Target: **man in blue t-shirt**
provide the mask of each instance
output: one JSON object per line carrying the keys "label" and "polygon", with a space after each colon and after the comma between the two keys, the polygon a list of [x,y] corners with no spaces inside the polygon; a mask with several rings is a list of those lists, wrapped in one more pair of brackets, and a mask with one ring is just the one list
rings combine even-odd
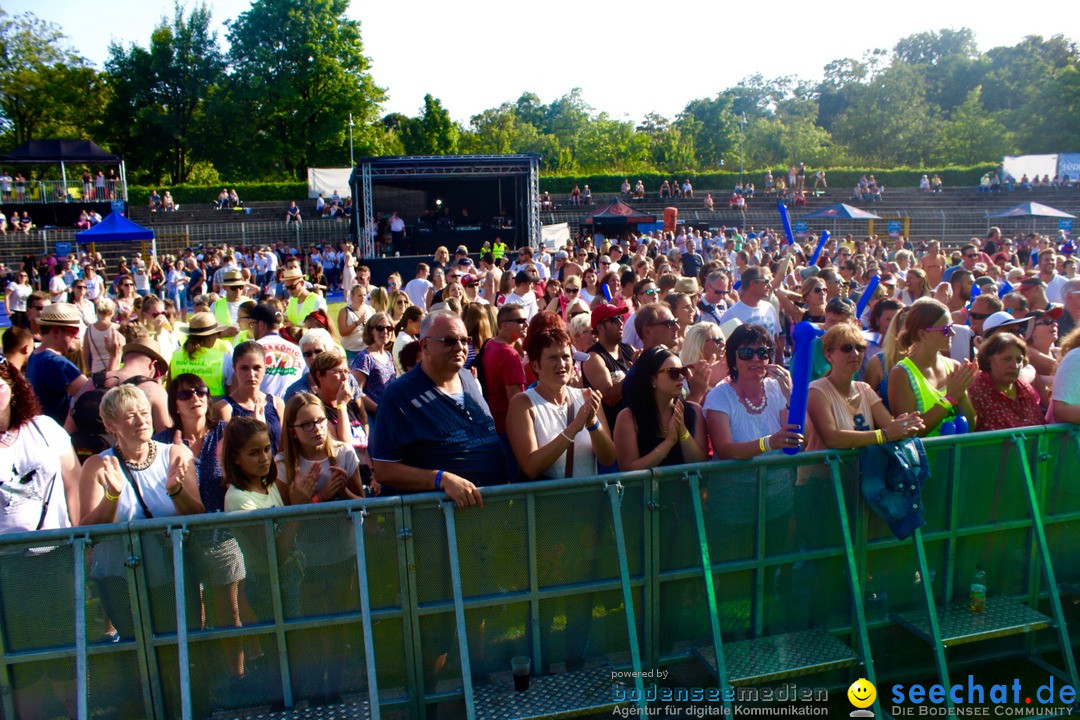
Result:
{"label": "man in blue t-shirt", "polygon": [[422,362],[386,387],[379,405],[369,449],[380,483],[385,487],[406,492],[442,490],[461,507],[483,505],[478,487],[503,484],[509,482],[506,458],[490,413],[479,386],[469,372],[463,372],[468,346],[468,336],[460,317],[448,311],[437,311],[425,317],[421,328]]}
{"label": "man in blue t-shirt", "polygon": [[57,303],[48,306],[43,310],[38,322],[42,330],[42,343],[27,361],[26,374],[42,407],[43,412],[62,426],[65,422],[72,397],[76,395],[87,381],[77,366],[65,357],[81,335],[80,313],[77,307],[68,303]]}

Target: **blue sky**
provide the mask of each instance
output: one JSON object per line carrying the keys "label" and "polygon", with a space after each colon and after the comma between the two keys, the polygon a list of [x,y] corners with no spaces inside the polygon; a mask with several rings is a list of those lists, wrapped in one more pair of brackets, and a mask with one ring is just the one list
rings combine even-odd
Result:
{"label": "blue sky", "polygon": [[[454,118],[467,123],[468,117],[531,90],[547,103],[579,86],[592,107],[637,122],[650,110],[672,118],[691,99],[710,96],[752,74],[791,75],[817,80],[826,62],[843,57],[860,57],[871,48],[891,48],[899,38],[929,29],[972,27],[980,48],[1014,44],[1027,34],[1051,35],[1075,30],[1080,13],[1074,0],[1047,0],[1031,12],[1001,3],[967,0],[910,0],[900,3],[805,2],[731,3],[697,1],[600,3],[587,1],[510,3],[500,0],[370,2],[353,0],[348,14],[362,22],[362,37],[376,83],[390,91],[385,111],[416,115],[427,92],[441,99]],[[27,11],[60,26],[80,53],[101,67],[111,42],[147,44],[154,25],[173,12],[171,3],[119,0],[109,2],[8,0],[4,7],[11,15]],[[226,35],[222,23],[248,9],[251,0],[211,0],[209,4],[222,41]],[[864,10],[856,15],[848,12],[853,6]]]}

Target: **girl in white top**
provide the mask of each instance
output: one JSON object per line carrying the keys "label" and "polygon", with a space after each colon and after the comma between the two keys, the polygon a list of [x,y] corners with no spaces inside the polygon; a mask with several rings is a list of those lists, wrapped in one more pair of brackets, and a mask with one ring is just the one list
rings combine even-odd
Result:
{"label": "girl in white top", "polygon": [[7,314],[11,317],[13,325],[20,326],[26,326],[26,319],[27,301],[33,290],[28,281],[28,277],[25,272],[21,271],[16,274],[16,281],[7,285],[5,292],[5,305]]}
{"label": "girl in white top", "polygon": [[350,302],[340,310],[337,319],[337,325],[341,335],[341,343],[351,364],[355,358],[366,346],[364,339],[364,331],[366,323],[375,312],[373,308],[365,303],[364,287],[350,282],[351,288],[346,292]]}
{"label": "girl in white top", "polygon": [[148,271],[145,265],[141,262],[137,264],[133,274],[135,284],[136,292],[140,295],[144,297],[150,293],[150,279]]}
{"label": "girl in white top", "polygon": [[[288,497],[288,488],[278,476],[271,445],[269,430],[265,423],[252,417],[237,417],[227,424],[222,443],[222,465],[224,482],[228,485],[223,508],[226,512],[254,510],[285,506],[284,498]],[[295,528],[291,535],[295,538]]]}
{"label": "girl in white top", "polygon": [[[597,474],[597,462],[611,466],[615,461],[615,449],[604,413],[600,412],[601,395],[588,389],[582,390],[568,386],[575,373],[570,338],[562,329],[540,331],[528,339],[527,354],[537,378],[536,386],[514,396],[510,402],[507,415],[508,438],[521,472],[528,479],[566,478],[569,463],[569,476],[578,477]],[[572,448],[572,464],[568,462],[568,452]]]}

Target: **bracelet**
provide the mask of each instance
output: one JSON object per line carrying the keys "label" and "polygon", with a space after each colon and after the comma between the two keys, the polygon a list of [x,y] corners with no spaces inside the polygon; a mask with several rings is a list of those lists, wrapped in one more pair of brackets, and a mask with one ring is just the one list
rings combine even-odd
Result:
{"label": "bracelet", "polygon": [[959,403],[956,399],[949,394],[947,394],[943,397],[954,407],[958,407]]}
{"label": "bracelet", "polygon": [[764,436],[759,439],[759,449],[762,454],[767,453],[771,448],[771,444],[769,436]]}
{"label": "bracelet", "polygon": [[435,490],[441,490],[441,484],[442,478],[445,472],[444,470],[439,470],[436,474],[434,482],[434,486]]}
{"label": "bracelet", "polygon": [[574,438],[568,435],[567,435],[565,431],[563,431],[558,434],[572,444],[575,442]]}
{"label": "bracelet", "polygon": [[170,498],[174,498],[178,496],[182,492],[183,488],[183,482],[178,482],[173,491],[167,491],[167,496]]}
{"label": "bracelet", "polygon": [[883,430],[878,429],[875,430],[876,444],[882,444],[885,442]]}
{"label": "bracelet", "polygon": [[120,499],[121,493],[118,493],[114,495],[110,494],[108,486],[105,486],[104,491],[104,499],[109,502],[116,502]]}
{"label": "bracelet", "polygon": [[684,429],[683,433],[679,435],[678,439],[679,439],[680,442],[684,441],[690,438],[690,433],[688,430]]}
{"label": "bracelet", "polygon": [[586,427],[586,430],[591,433],[597,430],[600,426],[600,422],[598,418],[594,420],[593,424]]}

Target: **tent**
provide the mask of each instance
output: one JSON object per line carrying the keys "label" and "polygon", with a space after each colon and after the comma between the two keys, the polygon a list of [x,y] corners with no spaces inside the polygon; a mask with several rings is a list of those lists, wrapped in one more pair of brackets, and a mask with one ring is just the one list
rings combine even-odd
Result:
{"label": "tent", "polygon": [[100,223],[89,229],[76,234],[76,241],[83,243],[106,242],[125,242],[151,240],[153,252],[156,256],[156,244],[154,231],[137,224],[119,213],[114,211],[106,216]]}
{"label": "tent", "polygon": [[[79,163],[118,164],[120,171],[120,179],[126,195],[126,167],[122,156],[107,152],[90,140],[32,140],[24,143],[10,153],[0,154],[0,163],[13,164],[44,164],[59,163],[64,186],[67,187],[66,164],[74,162]],[[68,194],[64,192],[65,202]]]}
{"label": "tent", "polygon": [[636,210],[631,206],[616,198],[582,219],[582,223],[596,226],[627,225],[643,223],[656,223],[656,217]]}
{"label": "tent", "polygon": [[873,213],[859,209],[844,203],[838,203],[808,214],[802,216],[803,219],[812,219],[816,218],[835,219],[874,220],[882,219]]}
{"label": "tent", "polygon": [[1039,217],[1058,218],[1076,218],[1076,216],[1036,202],[1026,202],[1011,208],[990,214],[989,218],[1013,218],[1030,217],[1035,218]]}

